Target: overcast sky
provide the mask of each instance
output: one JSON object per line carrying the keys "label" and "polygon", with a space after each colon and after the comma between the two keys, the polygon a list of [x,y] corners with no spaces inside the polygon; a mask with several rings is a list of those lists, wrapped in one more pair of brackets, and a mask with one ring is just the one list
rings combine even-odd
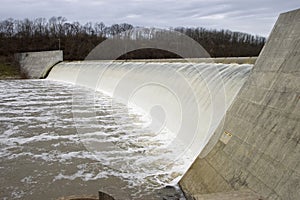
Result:
{"label": "overcast sky", "polygon": [[277,18],[280,13],[295,9],[300,8],[300,0],[199,0],[0,0],[0,20],[8,18],[21,19],[27,18],[31,19],[41,17],[49,18],[53,16],[65,16],[70,22],[77,21],[84,23],[89,21],[94,22],[104,22],[107,26],[116,23],[129,23],[135,26],[155,27],[164,28],[181,26],[213,28],[219,29],[223,28],[235,31],[241,31],[264,36],[268,36]]}

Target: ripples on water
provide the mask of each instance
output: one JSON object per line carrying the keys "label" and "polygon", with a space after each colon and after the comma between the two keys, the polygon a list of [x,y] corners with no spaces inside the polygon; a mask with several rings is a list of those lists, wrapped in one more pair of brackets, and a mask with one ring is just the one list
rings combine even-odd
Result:
{"label": "ripples on water", "polygon": [[98,189],[123,199],[142,198],[151,199],[155,191],[174,179],[181,176],[180,169],[184,162],[168,160],[169,154],[177,154],[166,148],[173,136],[166,132],[158,135],[147,130],[147,119],[134,110],[130,109],[123,105],[119,104],[103,94],[68,84],[42,80],[21,80],[17,81],[0,81],[0,109],[1,113],[0,120],[0,169],[1,173],[0,182],[1,188],[0,195],[1,199],[55,199],[62,196],[77,194],[96,194]]}

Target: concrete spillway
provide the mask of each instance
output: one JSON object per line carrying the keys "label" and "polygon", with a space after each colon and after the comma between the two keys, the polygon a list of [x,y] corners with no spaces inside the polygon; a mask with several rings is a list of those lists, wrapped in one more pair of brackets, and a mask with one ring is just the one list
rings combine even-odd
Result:
{"label": "concrete spillway", "polygon": [[[241,65],[235,64],[193,63],[186,63],[124,62],[85,61],[80,62],[69,62],[60,63],[52,69],[47,79],[72,83],[80,86],[84,86],[105,93],[124,104],[138,109],[151,119],[147,128],[153,131],[159,136],[165,131],[172,133],[166,140],[166,148],[175,153],[169,154],[167,158],[173,162],[184,163],[176,173],[182,174],[186,171],[207,143],[223,117],[226,111],[231,104],[237,93],[247,78],[252,65],[246,64]],[[168,182],[166,184],[177,183],[181,177],[181,175],[174,178],[173,182]]]}
{"label": "concrete spillway", "polygon": [[292,200],[300,198],[300,147],[299,143],[300,135],[300,105],[299,101],[300,85],[300,9],[286,13],[281,14],[277,22],[246,83],[243,87],[226,115],[224,126],[220,126],[213,137],[217,143],[211,151],[212,145],[207,145],[208,151],[204,151],[207,155],[201,153],[180,183],[184,191],[197,199],[210,198],[204,194],[232,191],[247,188],[266,199],[277,199]]}

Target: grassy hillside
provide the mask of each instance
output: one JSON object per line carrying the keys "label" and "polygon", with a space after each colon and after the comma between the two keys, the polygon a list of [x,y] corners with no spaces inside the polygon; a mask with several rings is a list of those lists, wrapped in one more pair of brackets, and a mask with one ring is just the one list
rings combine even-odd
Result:
{"label": "grassy hillside", "polygon": [[14,62],[8,61],[6,60],[8,59],[0,58],[0,79],[18,79],[22,78],[19,67]]}

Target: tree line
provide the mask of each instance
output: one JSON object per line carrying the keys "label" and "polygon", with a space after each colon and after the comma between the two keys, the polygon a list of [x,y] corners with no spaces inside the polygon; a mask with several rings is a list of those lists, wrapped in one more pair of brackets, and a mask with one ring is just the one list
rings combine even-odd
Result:
{"label": "tree line", "polygon": [[[102,22],[94,23],[89,22],[84,24],[77,22],[70,22],[64,17],[53,17],[48,20],[44,18],[16,20],[11,18],[0,21],[0,57],[12,58],[14,53],[30,51],[34,51],[55,50],[59,49],[64,50],[64,60],[79,60],[84,59],[93,48],[104,40],[122,32],[130,30],[135,27],[130,24],[124,23],[107,26]],[[171,29],[184,34],[192,38],[203,46],[212,57],[228,57],[251,56],[257,56],[266,42],[266,38],[245,33],[235,32],[228,30],[220,30],[201,28],[196,28],[176,27]],[[141,58],[173,58],[178,56],[174,54],[160,50],[149,49],[132,52],[124,56],[128,59]]]}

